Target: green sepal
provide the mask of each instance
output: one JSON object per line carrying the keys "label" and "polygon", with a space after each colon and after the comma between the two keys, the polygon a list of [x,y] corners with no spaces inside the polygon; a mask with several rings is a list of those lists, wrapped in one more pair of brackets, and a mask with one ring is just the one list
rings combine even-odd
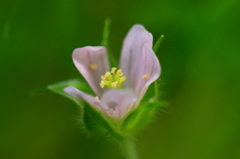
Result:
{"label": "green sepal", "polygon": [[71,86],[73,86],[79,89],[80,90],[85,91],[89,93],[90,93],[89,90],[91,90],[87,84],[79,80],[73,79],[75,80],[70,80],[61,82],[47,86],[47,89],[55,93],[59,94],[68,98],[69,98],[75,102],[80,106],[82,106],[83,103],[79,100],[70,95],[63,91],[64,88]]}
{"label": "green sepal", "polygon": [[109,38],[110,28],[111,21],[108,17],[107,20],[106,18],[104,22],[103,35],[101,45],[106,47],[108,51],[107,50],[107,55],[110,62],[110,65],[113,66],[118,66],[118,63],[112,55],[108,45]]}
{"label": "green sepal", "polygon": [[47,90],[48,89],[56,93],[66,96],[71,96],[69,95],[62,90],[65,88],[71,86],[75,87],[82,91],[87,92],[91,94],[92,94],[92,91],[88,91],[91,90],[89,86],[84,82],[76,79],[72,79],[72,80],[65,81],[54,84],[47,86]]}
{"label": "green sepal", "polygon": [[91,90],[86,83],[78,80],[70,80],[68,81],[62,82],[48,86],[47,89],[51,91],[64,96],[72,100],[80,106],[81,110],[81,118],[83,125],[89,132],[93,133],[107,136],[118,141],[124,141],[125,137],[130,135],[134,135],[140,132],[153,118],[158,108],[165,106],[167,103],[162,101],[151,99],[138,106],[138,108],[132,112],[121,122],[116,122],[113,118],[109,117],[99,110],[91,106],[87,103],[76,98],[70,95],[63,91],[64,88],[71,86],[75,87],[82,91],[90,93],[89,90]]}
{"label": "green sepal", "polygon": [[110,121],[110,119],[105,116],[102,112],[87,104],[87,103],[80,100],[70,95],[63,91],[64,88],[71,86],[73,86],[77,88],[82,91],[90,93],[89,92],[89,90],[91,90],[86,83],[84,83],[78,80],[68,80],[70,81],[66,81],[51,85],[50,85],[46,88],[53,92],[64,96],[72,100],[80,106],[81,108],[82,115],[80,116],[84,125],[83,125],[89,132],[96,133],[104,135],[111,136],[111,137],[121,141],[124,139],[124,136],[120,130],[118,130],[117,126],[113,124],[114,123]]}
{"label": "green sepal", "polygon": [[164,35],[161,35],[158,39],[156,43],[154,44],[153,49],[155,53],[156,54],[161,43],[164,37]]}
{"label": "green sepal", "polygon": [[99,133],[105,135],[110,136],[116,139],[121,141],[125,138],[121,131],[117,129],[116,125],[115,125],[101,112],[93,107],[88,105],[87,103],[84,103],[83,120],[85,126],[90,132],[95,133]]}
{"label": "green sepal", "polygon": [[122,131],[128,134],[129,134],[133,135],[138,133],[150,122],[151,122],[157,111],[160,107],[162,107],[166,106],[166,102],[154,100],[155,99],[150,99],[149,101],[139,105],[138,109],[134,111],[130,114],[127,117],[123,122],[122,125]]}

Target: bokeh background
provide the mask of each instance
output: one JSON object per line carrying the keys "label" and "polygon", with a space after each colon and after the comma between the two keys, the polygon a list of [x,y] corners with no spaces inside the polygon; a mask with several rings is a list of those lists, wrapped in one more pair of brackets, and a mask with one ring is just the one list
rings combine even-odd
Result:
{"label": "bokeh background", "polygon": [[155,41],[162,34],[166,35],[157,54],[160,60],[162,68],[162,83],[161,90],[163,99],[169,101],[170,106],[158,112],[158,116],[155,120],[142,134],[137,137],[138,141],[137,146],[142,159],[240,159],[240,61],[240,4],[238,0],[152,0],[67,0],[1,0],[0,5],[0,80],[1,92],[0,97],[1,101],[0,108],[0,159],[116,159],[123,158],[119,150],[119,145],[114,142],[107,141],[102,137],[98,137],[83,133],[78,124],[78,107],[71,101],[54,93],[43,93],[31,96],[31,91],[61,81],[74,78],[82,78],[72,62],[71,55],[75,48],[90,45],[99,45],[102,37],[103,23],[106,18],[111,18],[112,22],[110,36],[110,47],[114,57],[118,60],[124,36],[131,26],[137,23],[142,24],[153,34]]}

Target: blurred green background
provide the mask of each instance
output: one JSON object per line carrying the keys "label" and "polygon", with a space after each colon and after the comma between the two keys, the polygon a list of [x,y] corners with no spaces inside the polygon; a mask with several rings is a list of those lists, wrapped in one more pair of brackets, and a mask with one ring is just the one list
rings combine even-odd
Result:
{"label": "blurred green background", "polygon": [[153,34],[155,41],[162,34],[166,35],[157,54],[160,60],[162,68],[162,85],[161,90],[163,98],[170,102],[169,107],[158,113],[158,117],[142,134],[137,137],[138,141],[137,146],[142,159],[240,159],[240,91],[240,4],[238,0],[180,0],[124,0],[120,1],[106,0],[20,0],[1,0],[0,5],[0,73],[1,98],[0,111],[0,159],[7,159],[119,159],[123,157],[119,150],[119,145],[113,142],[106,141],[104,138],[92,136],[83,132],[78,126],[78,110],[76,105],[71,101],[56,94],[50,93],[31,96],[29,91],[72,78],[81,78],[71,59],[72,52],[75,48],[90,45],[99,45],[101,40],[104,20],[109,17],[112,21],[110,36],[110,47],[114,55],[118,59],[124,37],[131,26],[137,23],[144,25],[147,30]]}

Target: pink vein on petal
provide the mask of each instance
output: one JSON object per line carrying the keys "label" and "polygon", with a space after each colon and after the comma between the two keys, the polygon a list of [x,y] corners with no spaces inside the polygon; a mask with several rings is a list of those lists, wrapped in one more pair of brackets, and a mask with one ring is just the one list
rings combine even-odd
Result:
{"label": "pink vein on petal", "polygon": [[[126,78],[125,86],[133,88],[140,101],[146,91],[149,85],[154,81],[160,76],[160,70],[161,72],[160,65],[158,59],[152,49],[152,35],[141,25],[134,25],[130,30],[125,39],[122,51],[121,60],[121,65],[120,65],[123,72],[127,79]],[[143,77],[145,75],[149,76],[147,80],[144,80]]]}
{"label": "pink vein on petal", "polygon": [[102,111],[102,105],[100,101],[100,100],[95,97],[83,92],[72,86],[70,86],[65,88],[64,87],[64,91],[74,97],[80,100],[84,100],[85,101],[90,105]]}
{"label": "pink vein on petal", "polygon": [[91,87],[96,94],[100,97],[105,89],[102,89],[99,85],[99,84],[101,80],[101,76],[105,74],[106,71],[109,71],[109,64],[106,53],[106,49],[105,47],[97,46],[99,47],[85,46],[87,47],[79,48],[75,49],[72,56],[73,57],[73,61],[76,67],[84,77]]}

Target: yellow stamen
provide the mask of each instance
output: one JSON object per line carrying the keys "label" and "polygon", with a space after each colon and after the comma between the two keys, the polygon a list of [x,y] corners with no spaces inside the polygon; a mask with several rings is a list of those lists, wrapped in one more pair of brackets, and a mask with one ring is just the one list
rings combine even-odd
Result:
{"label": "yellow stamen", "polygon": [[94,70],[97,68],[97,65],[95,64],[91,64],[90,67],[93,71]]}
{"label": "yellow stamen", "polygon": [[104,88],[105,86],[109,88],[121,88],[122,83],[126,80],[126,77],[124,77],[121,69],[117,70],[117,68],[113,67],[111,70],[111,72],[106,72],[105,75],[101,76],[101,80],[100,85],[101,88]]}
{"label": "yellow stamen", "polygon": [[119,76],[123,76],[123,74],[121,69],[120,68],[117,72],[117,73]]}
{"label": "yellow stamen", "polygon": [[100,86],[102,88],[104,88],[105,84],[103,81],[101,81]]}
{"label": "yellow stamen", "polygon": [[107,80],[102,80],[102,82],[103,82],[105,86],[110,87],[111,87],[111,83],[113,83]]}
{"label": "yellow stamen", "polygon": [[123,74],[121,70],[122,69],[119,69],[116,74],[115,76],[115,80],[118,80],[122,75],[123,77]]}
{"label": "yellow stamen", "polygon": [[115,74],[115,72],[117,68],[113,67],[112,68],[111,73],[114,74]]}
{"label": "yellow stamen", "polygon": [[95,99],[99,100],[99,97],[97,96],[96,95]]}
{"label": "yellow stamen", "polygon": [[126,80],[126,77],[122,76],[124,77],[120,77],[117,81],[120,83],[121,83]]}
{"label": "yellow stamen", "polygon": [[118,81],[116,81],[112,83],[111,86],[112,88],[116,88],[118,83]]}
{"label": "yellow stamen", "polygon": [[110,72],[106,72],[104,76],[107,78],[112,74]]}
{"label": "yellow stamen", "polygon": [[112,83],[113,81],[114,83],[113,75],[109,75],[111,76],[108,76],[107,80]]}
{"label": "yellow stamen", "polygon": [[148,79],[148,75],[144,75],[142,78],[145,80],[147,80]]}

